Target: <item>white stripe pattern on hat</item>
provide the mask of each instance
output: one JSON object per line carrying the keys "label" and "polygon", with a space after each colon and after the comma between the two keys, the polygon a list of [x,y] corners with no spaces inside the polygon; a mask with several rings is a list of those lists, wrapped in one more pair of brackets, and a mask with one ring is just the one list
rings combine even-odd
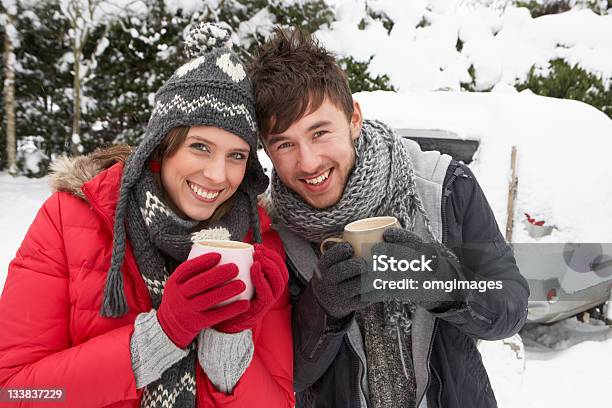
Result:
{"label": "white stripe pattern on hat", "polygon": [[250,113],[244,104],[228,104],[220,100],[215,96],[211,94],[206,94],[195,99],[191,100],[187,100],[177,93],[170,102],[157,102],[152,114],[152,118],[158,115],[165,115],[172,110],[178,110],[188,114],[195,110],[205,107],[210,107],[224,115],[228,115],[233,117],[242,115],[248,123],[251,130],[256,131],[256,124]]}

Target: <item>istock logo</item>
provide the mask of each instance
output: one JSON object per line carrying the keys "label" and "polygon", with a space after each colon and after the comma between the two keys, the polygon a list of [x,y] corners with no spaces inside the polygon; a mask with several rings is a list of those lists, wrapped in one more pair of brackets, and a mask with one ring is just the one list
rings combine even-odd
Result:
{"label": "istock logo", "polygon": [[411,260],[401,259],[398,260],[392,256],[390,257],[386,255],[373,255],[373,271],[386,272],[384,271],[403,272],[410,271],[419,272],[428,271],[433,272],[430,266],[429,266],[433,259],[426,259],[425,255],[421,255],[421,259],[415,259]]}

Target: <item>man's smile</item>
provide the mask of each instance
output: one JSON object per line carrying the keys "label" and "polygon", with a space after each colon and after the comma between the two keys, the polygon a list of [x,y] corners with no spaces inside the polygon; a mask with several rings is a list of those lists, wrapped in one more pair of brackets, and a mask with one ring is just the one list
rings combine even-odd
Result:
{"label": "man's smile", "polygon": [[322,192],[330,185],[333,173],[333,167],[311,177],[305,178],[299,178],[300,182],[311,192]]}

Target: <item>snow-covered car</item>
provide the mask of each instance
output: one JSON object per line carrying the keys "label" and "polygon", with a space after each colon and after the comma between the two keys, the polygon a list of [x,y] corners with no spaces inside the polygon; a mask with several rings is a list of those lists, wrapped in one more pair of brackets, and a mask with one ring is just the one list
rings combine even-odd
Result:
{"label": "snow-covered car", "polygon": [[419,92],[401,93],[376,91],[354,94],[366,118],[379,119],[389,124],[401,135],[417,141],[424,150],[438,150],[468,164],[475,174],[490,203],[500,227],[512,245],[521,272],[529,282],[530,290],[528,321],[550,323],[599,307],[611,319],[610,298],[612,283],[612,205],[612,183],[608,180],[612,174],[612,120],[598,110],[581,102],[536,96],[531,93],[503,92],[476,93],[462,92]]}

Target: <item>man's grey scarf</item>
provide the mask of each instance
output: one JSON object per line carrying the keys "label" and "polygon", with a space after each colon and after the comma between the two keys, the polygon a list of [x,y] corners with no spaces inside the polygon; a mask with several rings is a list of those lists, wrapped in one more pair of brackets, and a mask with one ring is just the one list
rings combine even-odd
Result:
{"label": "man's grey scarf", "polygon": [[[126,221],[128,234],[138,266],[149,291],[153,306],[156,310],[160,305],[166,280],[178,264],[186,260],[192,244],[209,230],[229,231],[230,236],[219,237],[225,239],[242,240],[246,234],[250,225],[249,217],[244,216],[249,213],[249,197],[240,190],[236,192],[231,210],[215,225],[205,225],[205,231],[199,221],[179,218],[163,201],[163,197],[157,183],[149,170],[144,169],[128,200]],[[196,401],[196,352],[193,343],[188,355],[163,373],[162,377],[145,388],[140,407],[196,407]]]}
{"label": "man's grey scarf", "polygon": [[[398,136],[384,123],[377,121],[365,121],[360,135],[356,141],[356,162],[339,203],[325,209],[316,209],[311,207],[294,192],[286,187],[274,171],[272,177],[272,197],[274,208],[281,222],[297,234],[316,244],[330,236],[340,236],[346,224],[360,219],[377,216],[395,216],[404,228],[416,232],[426,241],[436,241],[429,220],[416,189],[415,176],[408,149],[402,138]],[[411,355],[410,316],[415,306],[394,301],[373,305],[357,314],[357,320],[364,333],[364,341],[368,363],[368,377],[370,389],[370,401],[375,408],[392,406],[413,407],[416,403],[416,384]],[[415,228],[420,216],[424,228]],[[397,341],[389,341],[392,335]]]}

